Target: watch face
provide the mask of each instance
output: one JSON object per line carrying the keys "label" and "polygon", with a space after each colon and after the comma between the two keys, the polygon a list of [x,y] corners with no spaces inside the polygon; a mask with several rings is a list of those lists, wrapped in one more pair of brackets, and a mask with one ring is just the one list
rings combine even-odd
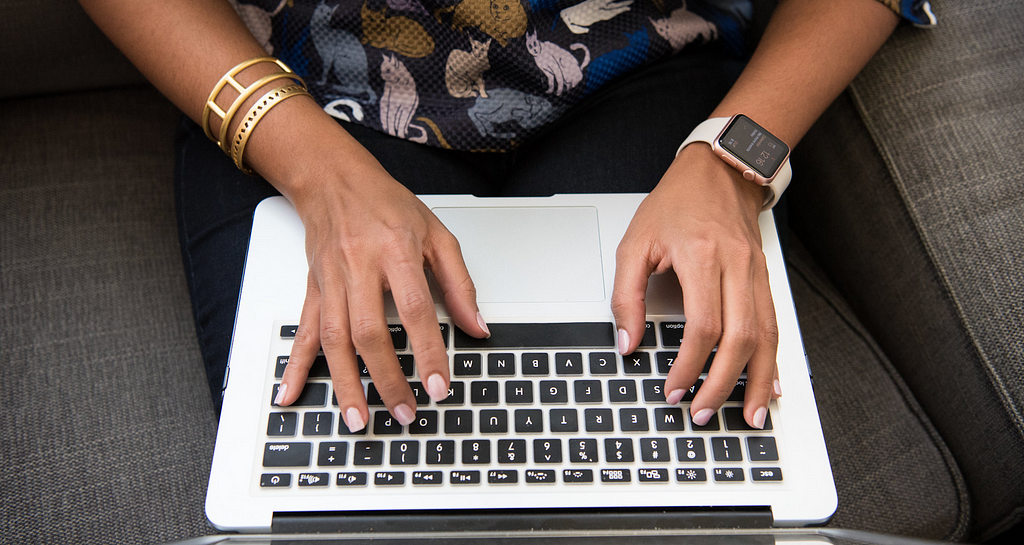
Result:
{"label": "watch face", "polygon": [[765,178],[770,178],[775,174],[781,163],[790,151],[787,145],[744,115],[737,115],[733,121],[725,131],[719,140],[719,145],[728,150],[737,158]]}

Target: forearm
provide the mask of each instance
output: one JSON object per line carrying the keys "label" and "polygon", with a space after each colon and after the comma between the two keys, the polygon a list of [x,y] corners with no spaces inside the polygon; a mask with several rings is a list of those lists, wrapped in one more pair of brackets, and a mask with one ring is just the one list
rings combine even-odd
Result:
{"label": "forearm", "polygon": [[711,116],[726,117],[743,112],[793,147],[798,142],[828,106],[851,81],[891,34],[899,19],[894,13],[876,0],[783,0],[776,10],[758,47],[743,73]]}

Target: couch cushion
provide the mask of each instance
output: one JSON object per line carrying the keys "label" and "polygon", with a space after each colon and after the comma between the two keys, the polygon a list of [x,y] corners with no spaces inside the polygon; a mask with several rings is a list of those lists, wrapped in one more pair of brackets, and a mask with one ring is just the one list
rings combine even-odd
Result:
{"label": "couch cushion", "polygon": [[0,201],[5,207],[0,219],[0,455],[4,467],[0,485],[0,510],[3,514],[4,543],[135,543],[164,542],[211,532],[202,512],[216,425],[193,327],[175,227],[172,183],[174,126],[180,114],[151,88],[132,89],[0,102]]}
{"label": "couch cushion", "polygon": [[828,526],[950,540],[962,539],[967,529],[970,508],[965,484],[952,456],[901,378],[834,287],[828,281],[795,236],[790,236],[787,254],[788,273],[809,363],[813,373],[815,394],[839,498],[837,512]]}
{"label": "couch cushion", "polygon": [[1014,0],[983,2],[933,2],[941,24],[932,30],[900,28],[853,84],[850,99],[841,99],[799,146],[790,205],[793,225],[903,376],[956,457],[970,487],[975,538],[988,537],[1020,520],[1024,512],[1024,277],[1018,257],[1024,254],[1024,166],[1019,159],[1024,133],[1024,3]]}

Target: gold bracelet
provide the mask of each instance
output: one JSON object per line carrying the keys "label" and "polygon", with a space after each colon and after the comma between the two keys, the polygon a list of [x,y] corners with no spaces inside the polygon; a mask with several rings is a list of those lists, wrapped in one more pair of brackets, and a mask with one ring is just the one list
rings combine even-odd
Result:
{"label": "gold bracelet", "polygon": [[266,113],[270,111],[276,105],[289,98],[302,95],[311,96],[303,85],[292,85],[275,89],[262,96],[250,110],[246,116],[238,126],[234,136],[230,150],[230,155],[239,169],[246,174],[252,175],[256,174],[253,170],[245,165],[243,159],[245,149],[247,142],[256,126]]}
{"label": "gold bracelet", "polygon": [[227,153],[226,146],[222,142],[226,134],[226,129],[222,130],[222,134],[219,139],[214,136],[209,121],[211,112],[216,113],[221,120],[222,126],[230,124],[232,115],[245,100],[236,99],[232,106],[234,111],[225,112],[216,103],[216,99],[226,85],[231,85],[239,94],[248,97],[267,82],[262,79],[250,87],[244,87],[234,78],[240,73],[247,68],[259,63],[274,63],[288,75],[275,78],[288,77],[305,87],[305,82],[280,60],[272,57],[259,57],[242,62],[231,69],[220,79],[207,99],[202,115],[201,122],[204,132],[208,138],[216,143]]}

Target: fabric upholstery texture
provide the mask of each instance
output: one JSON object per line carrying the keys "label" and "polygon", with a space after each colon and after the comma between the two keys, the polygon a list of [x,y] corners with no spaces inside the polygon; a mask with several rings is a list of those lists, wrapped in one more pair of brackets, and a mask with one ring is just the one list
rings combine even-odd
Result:
{"label": "fabric upholstery texture", "polygon": [[836,103],[797,149],[794,170],[810,183],[794,183],[790,190],[792,225],[912,389],[953,453],[971,488],[973,537],[982,538],[995,534],[1024,518],[1024,426],[1021,419],[1024,396],[1024,278],[1016,258],[1024,252],[1024,194],[1018,188],[1024,172],[1019,160],[1020,141],[1024,141],[1024,110],[1020,105],[1024,83],[1024,3],[1008,1],[934,3],[942,24],[929,31],[901,27],[852,86],[850,96]]}
{"label": "fabric upholstery texture", "polygon": [[152,89],[136,89],[0,102],[0,234],[0,455],[4,467],[0,485],[0,541],[7,543],[131,543],[164,542],[211,532],[205,520],[203,506],[216,423],[200,362],[176,238],[171,180],[173,128],[180,114]]}

